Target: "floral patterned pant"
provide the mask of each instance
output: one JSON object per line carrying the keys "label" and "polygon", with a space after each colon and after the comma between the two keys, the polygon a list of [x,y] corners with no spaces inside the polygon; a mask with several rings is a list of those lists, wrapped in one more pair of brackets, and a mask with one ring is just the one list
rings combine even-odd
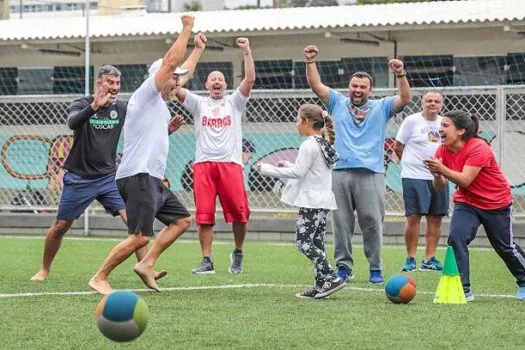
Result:
{"label": "floral patterned pant", "polygon": [[300,208],[296,223],[296,246],[306,257],[312,261],[314,268],[316,286],[322,286],[326,281],[330,281],[335,278],[335,274],[327,259],[326,250],[324,244],[324,240],[326,229],[326,218],[329,210],[323,209]]}

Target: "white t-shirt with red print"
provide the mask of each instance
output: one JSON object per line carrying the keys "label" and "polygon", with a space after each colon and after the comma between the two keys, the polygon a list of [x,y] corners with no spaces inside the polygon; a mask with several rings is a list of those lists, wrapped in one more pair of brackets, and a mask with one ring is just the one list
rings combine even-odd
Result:
{"label": "white t-shirt with red print", "polygon": [[183,106],[193,115],[196,135],[196,148],[195,163],[210,161],[219,162],[232,162],[243,166],[242,157],[242,116],[247,104],[249,97],[244,96],[238,88],[230,95],[226,96],[221,99],[213,99],[210,97],[203,97],[187,91]]}

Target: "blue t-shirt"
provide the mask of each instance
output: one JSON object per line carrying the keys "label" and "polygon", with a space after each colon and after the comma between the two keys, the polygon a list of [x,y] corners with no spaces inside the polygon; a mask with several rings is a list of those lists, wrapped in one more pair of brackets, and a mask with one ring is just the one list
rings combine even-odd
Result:
{"label": "blue t-shirt", "polygon": [[[377,173],[383,173],[384,169],[384,146],[386,126],[389,119],[399,111],[394,112],[394,104],[397,97],[391,96],[376,100],[369,100],[363,105],[358,107],[354,107],[351,102],[350,98],[345,96],[336,90],[330,89],[327,108],[334,121],[336,135],[335,148],[338,153],[340,158],[336,165],[335,169],[365,168]],[[358,123],[356,119],[362,120]]]}

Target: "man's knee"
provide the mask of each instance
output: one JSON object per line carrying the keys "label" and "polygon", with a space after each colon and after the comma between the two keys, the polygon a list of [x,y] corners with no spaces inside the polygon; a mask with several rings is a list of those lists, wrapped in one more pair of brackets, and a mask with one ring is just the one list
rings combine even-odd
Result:
{"label": "man's knee", "polygon": [[188,217],[180,218],[175,220],[174,223],[175,225],[179,226],[185,231],[190,228],[190,227],[192,223],[192,217],[190,216]]}
{"label": "man's knee", "polygon": [[62,237],[71,227],[73,223],[73,221],[65,220],[56,220],[51,227],[49,231],[49,234],[56,237]]}
{"label": "man's knee", "polygon": [[151,237],[142,234],[142,233],[138,233],[136,234],[132,234],[128,237],[138,249],[147,246]]}

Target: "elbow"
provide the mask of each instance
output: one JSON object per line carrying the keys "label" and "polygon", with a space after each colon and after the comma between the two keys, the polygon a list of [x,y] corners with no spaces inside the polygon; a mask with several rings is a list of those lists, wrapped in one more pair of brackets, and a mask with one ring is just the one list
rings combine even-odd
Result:
{"label": "elbow", "polygon": [[401,100],[404,106],[408,105],[411,101],[412,103],[412,94],[410,90],[405,94],[404,93],[401,97]]}
{"label": "elbow", "polygon": [[255,74],[252,76],[248,76],[245,78],[246,84],[250,85],[248,86],[253,86],[255,83],[256,79]]}
{"label": "elbow", "polygon": [[71,130],[75,130],[77,127],[77,125],[73,122],[70,120],[68,120],[67,123],[68,128]]}

